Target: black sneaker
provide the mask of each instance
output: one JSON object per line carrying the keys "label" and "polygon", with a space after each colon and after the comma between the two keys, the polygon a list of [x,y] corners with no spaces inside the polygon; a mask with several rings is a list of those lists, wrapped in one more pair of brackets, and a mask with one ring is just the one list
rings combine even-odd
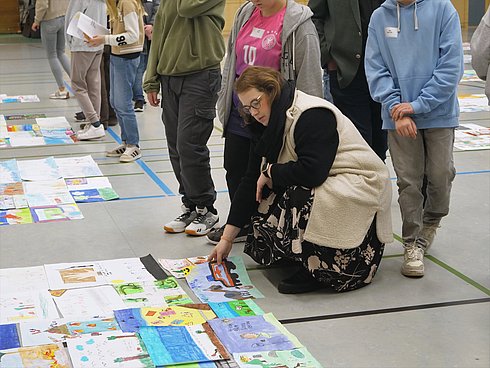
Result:
{"label": "black sneaker", "polygon": [[294,275],[281,281],[278,285],[278,289],[279,293],[286,294],[295,294],[311,292],[317,290],[325,288],[327,286],[319,282],[313,277],[307,269],[301,267]]}
{"label": "black sneaker", "polygon": [[140,100],[136,100],[134,106],[134,111],[137,112],[142,112],[144,111],[144,107],[145,101]]}
{"label": "black sneaker", "polygon": [[[218,244],[224,231],[225,225],[224,225],[220,227],[220,228],[212,230],[206,236],[209,243],[214,244]],[[235,237],[234,243],[236,243],[245,242],[247,237],[248,233],[249,226],[245,226],[244,228],[240,229],[240,231],[236,238]]]}
{"label": "black sneaker", "polygon": [[83,112],[81,111],[76,113],[75,114],[75,120],[79,122],[83,122],[86,121],[86,118]]}

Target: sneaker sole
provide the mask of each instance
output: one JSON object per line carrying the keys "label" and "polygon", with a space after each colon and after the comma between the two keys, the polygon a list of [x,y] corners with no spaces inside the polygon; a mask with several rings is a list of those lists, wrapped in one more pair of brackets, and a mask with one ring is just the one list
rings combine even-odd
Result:
{"label": "sneaker sole", "polygon": [[208,229],[203,231],[204,232],[199,232],[189,229],[185,229],[185,233],[188,235],[199,237],[206,235],[211,231],[215,229],[215,227],[213,227]]}
{"label": "sneaker sole", "polygon": [[77,139],[81,141],[89,140],[100,139],[105,137],[105,134],[100,136],[95,137],[85,138],[81,138],[77,136]]}
{"label": "sneaker sole", "polygon": [[139,109],[135,108],[134,111],[137,112],[144,112],[144,110],[143,109]]}
{"label": "sneaker sole", "polygon": [[424,276],[424,269],[420,270],[414,270],[406,269],[402,268],[401,271],[402,275],[406,276],[407,277],[414,277],[419,278]]}
{"label": "sneaker sole", "polygon": [[164,230],[169,233],[182,233],[186,230],[185,229],[179,230],[177,230],[173,228],[167,226],[163,226]]}
{"label": "sneaker sole", "polygon": [[123,163],[127,163],[135,161],[141,158],[143,156],[140,154],[135,157],[130,157],[126,158],[122,157],[122,154],[119,161]]}

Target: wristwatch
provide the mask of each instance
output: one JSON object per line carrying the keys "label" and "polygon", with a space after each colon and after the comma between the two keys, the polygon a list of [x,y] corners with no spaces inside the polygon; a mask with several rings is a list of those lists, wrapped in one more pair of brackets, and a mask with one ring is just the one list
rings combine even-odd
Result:
{"label": "wristwatch", "polygon": [[261,173],[264,174],[265,177],[270,178],[270,176],[268,172],[271,165],[265,161],[263,162],[261,169]]}

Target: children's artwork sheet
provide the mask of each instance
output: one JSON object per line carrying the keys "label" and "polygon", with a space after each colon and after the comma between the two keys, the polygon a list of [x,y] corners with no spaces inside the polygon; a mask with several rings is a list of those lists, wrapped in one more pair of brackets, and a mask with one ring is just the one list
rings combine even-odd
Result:
{"label": "children's artwork sheet", "polygon": [[199,325],[180,327],[173,326],[155,327],[141,327],[139,333],[153,361],[156,366],[162,366],[174,364],[215,361],[229,358],[228,354],[218,339],[208,325]]}
{"label": "children's artwork sheet", "polygon": [[34,222],[49,222],[64,221],[82,219],[84,218],[79,208],[76,204],[61,204],[63,205],[50,206],[38,207],[30,208],[32,216]]}
{"label": "children's artwork sheet", "polygon": [[99,261],[97,262],[101,273],[104,276],[108,283],[116,284],[132,282],[137,282],[154,281],[155,279],[152,274],[148,271],[139,258],[121,258],[123,259],[118,259]]}
{"label": "children's artwork sheet", "polygon": [[193,303],[192,301],[182,288],[181,288],[173,277],[166,278],[168,279],[143,282],[134,282],[118,284],[113,285],[116,290],[123,300],[125,304],[129,307],[137,308],[155,306],[162,306],[180,304],[186,304]]}
{"label": "children's artwork sheet", "polygon": [[460,82],[460,83],[473,82],[483,82],[477,75],[475,71],[471,69],[467,69],[469,70],[464,70],[463,76]]}
{"label": "children's artwork sheet", "polygon": [[[45,114],[32,113],[34,114],[17,114],[5,115],[4,118],[5,121],[26,120],[31,119],[43,118],[47,118]],[[1,121],[1,117],[0,119]]]}
{"label": "children's artwork sheet", "polygon": [[63,346],[55,344],[46,345],[31,347],[23,347],[15,349],[5,350],[0,351],[0,367],[11,368],[67,368],[71,368],[72,366],[66,350]]}
{"label": "children's artwork sheet", "polygon": [[89,178],[81,178],[65,179],[68,189],[76,202],[80,203],[87,202],[95,202],[113,200],[119,198],[118,194],[113,189],[107,177],[91,177]]}
{"label": "children's artwork sheet", "polygon": [[4,95],[0,95],[0,103],[21,103],[36,102],[40,102],[39,96],[35,95],[22,95],[12,96]]}
{"label": "children's artwork sheet", "polygon": [[71,127],[69,123],[66,118],[64,116],[60,117],[42,117],[36,118],[36,123],[38,124],[41,129],[71,129]]}
{"label": "children's artwork sheet", "polygon": [[239,300],[226,302],[216,303],[209,303],[209,305],[218,318],[233,318],[241,316],[247,316],[262,315],[265,313],[251,298],[246,300]]}
{"label": "children's artwork sheet", "polygon": [[67,289],[74,288],[89,287],[107,284],[107,282],[101,271],[100,267],[97,262],[76,262],[74,263],[68,263],[48,264],[44,265],[44,268],[49,285],[50,290]]}
{"label": "children's artwork sheet", "polygon": [[14,132],[9,132],[9,143],[11,147],[16,147],[35,146],[44,145],[46,144],[44,138],[35,134],[35,132],[31,131],[18,131]]}
{"label": "children's artwork sheet", "polygon": [[22,181],[17,163],[17,160],[13,159],[8,160],[0,161],[0,184],[4,184],[18,182]]}
{"label": "children's artwork sheet", "polygon": [[29,208],[22,208],[19,209],[0,210],[0,226],[10,225],[25,224],[33,223],[34,221],[33,217]]}
{"label": "children's artwork sheet", "polygon": [[219,265],[215,262],[209,262],[196,265],[190,271],[186,278],[189,285],[196,295],[203,303],[216,302],[223,302],[255,298],[264,298],[263,294],[251,283],[241,257],[230,257]]}
{"label": "children's artwork sheet", "polygon": [[303,347],[296,337],[287,331],[271,313],[258,316],[242,317],[219,319],[215,319],[208,322],[220,340],[225,346],[230,353],[256,352],[278,350],[287,350]]}
{"label": "children's artwork sheet", "polygon": [[47,290],[31,290],[29,291],[6,293],[2,292],[0,299],[0,323],[8,323],[44,319],[50,318],[54,319],[59,318],[59,316],[51,296]]}
{"label": "children's artwork sheet", "polygon": [[120,331],[103,332],[94,336],[88,335],[84,335],[77,339],[67,341],[68,348],[72,363],[74,368],[99,368],[103,367],[112,368],[153,368],[154,365],[148,353],[136,334],[128,333],[124,333]]}
{"label": "children's artwork sheet", "polygon": [[17,328],[17,324],[0,324],[0,350],[16,348],[20,347],[20,341],[18,332]]}
{"label": "children's artwork sheet", "polygon": [[44,138],[45,144],[49,145],[60,144],[74,144],[75,141],[77,141],[75,134],[71,129],[41,129],[41,133]]}
{"label": "children's artwork sheet", "polygon": [[141,326],[187,326],[201,324],[217,317],[207,304],[186,304],[186,305],[167,307],[153,307],[133,308],[113,311],[121,329],[125,332],[138,332]]}
{"label": "children's artwork sheet", "polygon": [[466,123],[460,125],[455,131],[455,136],[454,147],[463,150],[477,150],[490,149],[490,128],[481,126],[476,124]]}
{"label": "children's artwork sheet", "polygon": [[31,290],[48,290],[49,287],[43,266],[33,266],[35,267],[12,268],[0,269],[0,284],[1,296],[5,293],[25,292]]}
{"label": "children's artwork sheet", "polygon": [[194,257],[180,259],[160,259],[158,260],[162,267],[170,272],[174,277],[179,278],[184,278],[189,272],[191,268],[197,264],[206,263],[207,261],[207,256],[198,256]]}
{"label": "children's artwork sheet", "polygon": [[62,343],[69,339],[75,339],[81,335],[86,334],[95,334],[106,331],[116,331],[120,329],[114,317],[109,318],[93,319],[80,321],[74,320],[59,319],[53,320],[42,320],[30,322],[26,322],[19,324],[20,334],[21,334],[22,346],[35,346],[53,343]]}
{"label": "children's artwork sheet", "polygon": [[17,160],[17,164],[22,180],[29,181],[41,181],[56,180],[61,178],[57,165],[53,157],[47,157],[47,158],[32,160]]}
{"label": "children's artwork sheet", "polygon": [[292,368],[300,367],[317,368],[322,368],[321,364],[304,348],[300,348],[284,351],[268,351],[248,353],[238,353],[232,354],[235,360],[241,368],[271,367]]}
{"label": "children's artwork sheet", "polygon": [[0,184],[0,210],[27,208],[28,204],[24,192],[23,184],[20,182],[5,184]]}
{"label": "children's artwork sheet", "polygon": [[460,109],[460,112],[473,112],[490,111],[490,107],[488,104],[488,100],[485,94],[473,94],[469,95],[462,95],[458,96],[459,105]]}
{"label": "children's artwork sheet", "polygon": [[51,290],[51,293],[58,309],[64,318],[70,319],[75,318],[92,318],[113,317],[113,310],[125,308],[125,305],[113,287],[109,285],[104,285],[100,286],[75,289],[57,290]]}
{"label": "children's artwork sheet", "polygon": [[68,189],[64,180],[59,178],[58,180],[42,181],[24,182],[25,196],[30,207],[55,206],[65,204],[76,203],[68,190]]}
{"label": "children's artwork sheet", "polygon": [[65,178],[91,177],[94,176],[103,176],[103,175],[98,166],[93,159],[91,155],[86,155],[88,156],[76,157],[56,158],[54,159],[58,168],[61,177]]}

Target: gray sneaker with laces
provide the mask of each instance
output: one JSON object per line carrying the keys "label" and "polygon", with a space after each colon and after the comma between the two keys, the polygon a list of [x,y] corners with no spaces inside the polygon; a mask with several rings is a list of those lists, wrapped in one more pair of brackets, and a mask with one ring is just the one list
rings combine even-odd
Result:
{"label": "gray sneaker with laces", "polygon": [[[209,243],[214,244],[218,244],[219,240],[220,241],[224,231],[225,225],[217,229],[214,229],[209,232],[206,237]],[[249,226],[247,225],[246,227],[242,228],[237,236],[234,240],[234,244],[235,243],[245,242],[247,237],[248,233]]]}
{"label": "gray sneaker with laces", "polygon": [[168,223],[164,225],[164,231],[171,233],[180,233],[184,232],[187,226],[195,219],[197,215],[196,211],[194,211],[184,205],[181,206],[183,213],[173,220]]}
{"label": "gray sneaker with laces", "polygon": [[211,212],[206,208],[200,208],[196,208],[197,215],[195,219],[185,228],[185,233],[189,235],[196,236],[201,236],[206,235],[215,227],[219,220],[219,216]]}
{"label": "gray sneaker with laces", "polygon": [[440,227],[439,223],[424,223],[421,231],[417,240],[418,245],[422,247],[423,248],[426,253],[432,244],[438,228]]}

